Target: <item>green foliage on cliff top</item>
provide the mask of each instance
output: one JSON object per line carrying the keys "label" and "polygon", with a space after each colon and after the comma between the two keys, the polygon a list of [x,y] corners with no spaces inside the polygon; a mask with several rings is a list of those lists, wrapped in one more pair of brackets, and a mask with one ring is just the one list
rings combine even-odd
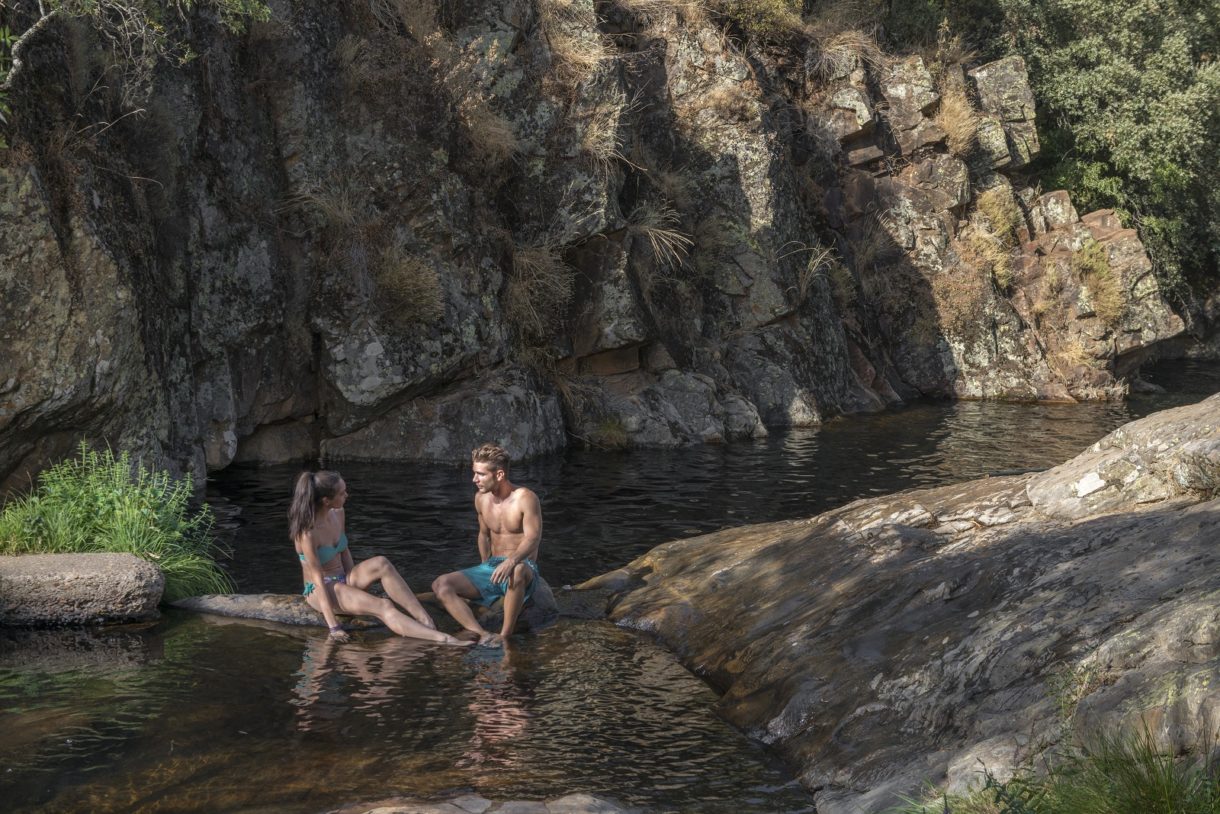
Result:
{"label": "green foliage on cliff top", "polygon": [[933,41],[941,21],[974,44],[986,59],[1016,52],[1025,58],[1038,105],[1038,122],[1043,149],[1039,168],[1044,187],[1069,189],[1081,210],[1108,207],[1118,209],[1124,220],[1137,226],[1151,253],[1161,282],[1169,287],[1213,284],[1220,274],[1220,169],[1216,146],[1220,141],[1220,7],[1214,0],[915,0],[892,6],[887,25],[896,45],[903,48]]}
{"label": "green foliage on cliff top", "polygon": [[1042,772],[1022,771],[1004,784],[987,772],[984,787],[968,795],[945,795],[926,802],[912,802],[893,810],[894,814],[1084,814],[1217,814],[1220,810],[1220,768],[1213,761],[1178,757],[1160,746],[1147,730],[1134,733],[1100,734],[1084,745],[1066,750]]}
{"label": "green foliage on cliff top", "polygon": [[116,457],[109,449],[98,453],[82,443],[78,458],[61,462],[40,475],[37,489],[29,496],[9,502],[0,513],[0,554],[116,552],[133,553],[159,566],[166,577],[165,599],[169,601],[206,593],[226,593],[234,590],[230,577],[214,562],[217,549],[211,533],[214,518],[206,505],[191,514],[192,483],[189,477],[177,481],[164,472],[146,469],[142,464],[133,464],[127,452]]}

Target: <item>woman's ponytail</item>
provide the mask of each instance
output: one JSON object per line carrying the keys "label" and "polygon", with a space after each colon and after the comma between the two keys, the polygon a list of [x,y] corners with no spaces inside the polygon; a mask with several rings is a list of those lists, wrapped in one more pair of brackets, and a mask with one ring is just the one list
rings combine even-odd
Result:
{"label": "woman's ponytail", "polygon": [[290,537],[294,542],[304,533],[314,526],[317,511],[323,499],[334,496],[342,479],[338,472],[322,470],[316,473],[304,471],[297,477],[292,500],[288,512]]}

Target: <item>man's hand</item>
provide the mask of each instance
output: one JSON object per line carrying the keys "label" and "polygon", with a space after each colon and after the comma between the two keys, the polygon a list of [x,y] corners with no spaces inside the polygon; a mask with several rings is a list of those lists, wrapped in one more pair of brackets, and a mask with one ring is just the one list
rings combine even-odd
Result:
{"label": "man's hand", "polygon": [[498,584],[507,582],[510,588],[512,585],[512,576],[516,563],[511,556],[499,564],[493,572],[491,579],[492,582]]}

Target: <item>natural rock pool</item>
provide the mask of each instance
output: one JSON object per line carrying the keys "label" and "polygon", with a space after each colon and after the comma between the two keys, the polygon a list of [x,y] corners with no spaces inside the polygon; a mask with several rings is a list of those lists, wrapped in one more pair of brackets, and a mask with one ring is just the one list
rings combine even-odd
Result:
{"label": "natural rock pool", "polygon": [[[443,796],[472,790],[492,799],[539,798],[583,790],[656,811],[809,811],[812,801],[773,759],[710,712],[714,693],[650,641],[606,623],[568,619],[504,652],[443,650],[375,633],[332,647],[322,632],[173,613],[154,625],[97,632],[0,632],[0,797],[9,811],[319,811],[348,802],[394,795]],[[1179,363],[1153,379],[1175,391],[1175,396],[1138,397],[1123,405],[937,404],[833,423],[818,431],[787,433],[754,443],[673,451],[581,452],[518,466],[513,478],[538,490],[544,503],[543,573],[556,587],[617,567],[665,540],[734,525],[811,515],[859,497],[1060,463],[1115,427],[1135,417],[1220,390],[1215,368]],[[434,575],[471,561],[475,529],[466,467],[341,465],[351,490],[349,531],[358,559],[383,552],[423,591]],[[226,469],[209,482],[207,495],[235,552],[232,567],[241,591],[297,592],[300,578],[282,520],[294,467]]]}

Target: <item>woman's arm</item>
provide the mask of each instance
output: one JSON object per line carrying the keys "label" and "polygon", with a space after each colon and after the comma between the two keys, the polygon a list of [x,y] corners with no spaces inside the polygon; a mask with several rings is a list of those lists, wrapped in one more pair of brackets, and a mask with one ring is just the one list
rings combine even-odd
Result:
{"label": "woman's arm", "polygon": [[318,603],[322,614],[326,623],[333,633],[339,626],[331,598],[326,588],[322,566],[317,554],[311,531],[307,531],[302,534],[298,544],[305,558],[304,565],[304,570],[308,578],[314,585],[319,595]]}

